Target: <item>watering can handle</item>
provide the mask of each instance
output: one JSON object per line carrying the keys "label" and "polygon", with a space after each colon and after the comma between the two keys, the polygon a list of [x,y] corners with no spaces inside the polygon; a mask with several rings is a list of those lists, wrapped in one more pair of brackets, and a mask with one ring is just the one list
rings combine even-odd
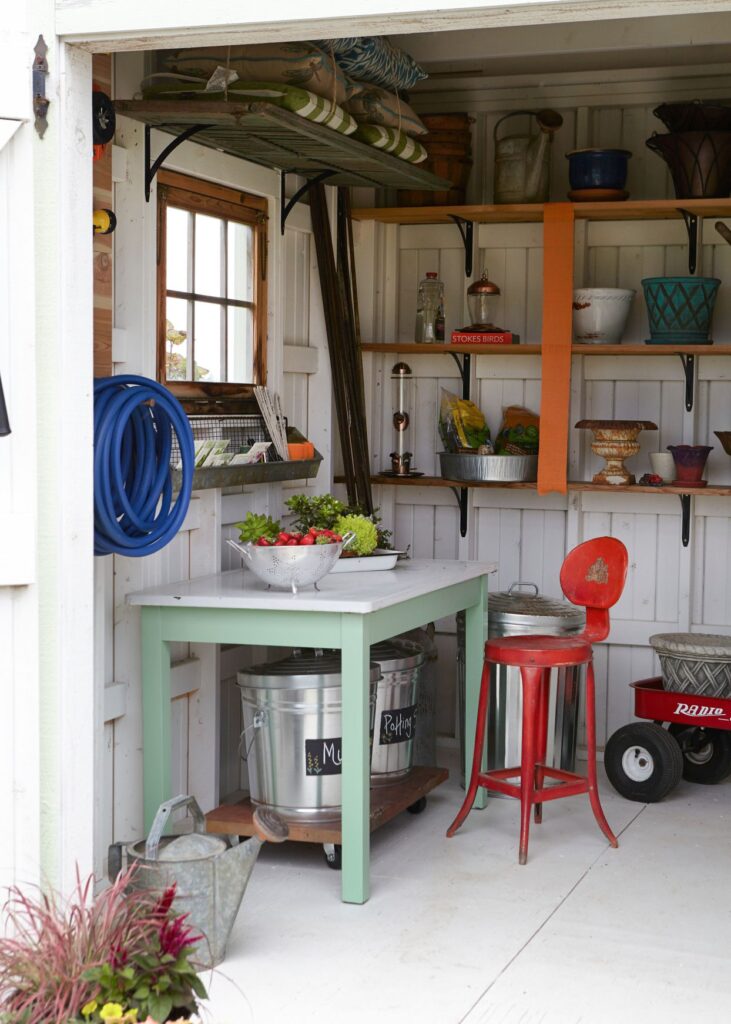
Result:
{"label": "watering can handle", "polygon": [[161,804],[156,813],[151,830],[146,842],[145,857],[149,860],[157,859],[159,843],[172,811],[184,806],[188,807],[194,822],[194,831],[198,833],[205,833],[205,818],[194,796],[180,795]]}
{"label": "watering can handle", "polygon": [[495,144],[497,141],[497,131],[500,124],[508,118],[516,116],[536,116],[539,111],[529,110],[520,110],[518,111],[513,111],[499,118],[494,127],[493,132],[493,137]]}

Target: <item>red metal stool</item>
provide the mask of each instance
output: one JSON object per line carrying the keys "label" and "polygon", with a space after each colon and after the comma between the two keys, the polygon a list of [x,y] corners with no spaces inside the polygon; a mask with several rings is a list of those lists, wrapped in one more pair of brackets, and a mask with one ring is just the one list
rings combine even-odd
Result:
{"label": "red metal stool", "polygon": [[[534,806],[535,823],[542,822],[542,802],[588,792],[596,822],[614,848],[619,845],[605,818],[597,791],[596,762],[595,700],[592,644],[605,639],[609,632],[609,609],[618,601],[624,587],[628,561],[627,550],[621,542],[611,537],[602,537],[580,544],[565,557],[560,573],[561,588],[570,602],[586,607],[586,626],[581,634],[568,637],[544,636],[515,636],[487,641],[481,682],[471,777],[463,805],[447,832],[449,838],[459,829],[472,807],[479,787],[521,799],[521,820],[519,863],[526,864],[531,810]],[[586,664],[586,723],[588,767],[586,776],[546,766],[550,672],[551,668]],[[521,766],[481,772],[487,715],[491,663],[520,667],[523,695]],[[557,785],[544,787],[545,779],[553,780]],[[507,781],[519,777],[520,783]]]}

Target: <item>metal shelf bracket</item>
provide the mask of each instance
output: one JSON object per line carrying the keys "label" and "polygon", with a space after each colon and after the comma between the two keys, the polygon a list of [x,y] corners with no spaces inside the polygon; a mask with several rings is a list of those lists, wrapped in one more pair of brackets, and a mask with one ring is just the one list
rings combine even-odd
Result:
{"label": "metal shelf bracket", "polygon": [[286,183],[287,171],[280,171],[280,230],[282,235],[284,235],[286,221],[291,211],[300,199],[316,184],[323,181],[337,173],[334,169],[327,169],[307,180],[294,194],[288,201],[286,198]]}
{"label": "metal shelf bracket", "polygon": [[462,538],[466,537],[467,531],[467,522],[468,488],[458,488],[450,485],[450,489],[456,498],[460,512],[460,535]]}
{"label": "metal shelf bracket", "polygon": [[471,353],[463,353],[449,352],[458,367],[462,383],[462,398],[466,400],[470,399],[470,377]]}
{"label": "metal shelf bracket", "polygon": [[683,547],[688,547],[690,536],[690,524],[691,494],[680,494],[679,496],[681,503],[682,514],[681,523],[681,538]]}
{"label": "metal shelf bracket", "polygon": [[684,209],[678,208],[684,220],[686,227],[689,241],[688,262],[689,274],[694,275],[696,270],[699,230],[699,216]]}
{"label": "metal shelf bracket", "polygon": [[469,278],[472,274],[473,258],[473,244],[474,222],[466,219],[458,215],[449,214],[450,219],[456,224],[460,232],[462,238],[465,251],[465,276]]}
{"label": "metal shelf bracket", "polygon": [[150,146],[151,126],[146,123],[145,128],[144,150],[145,170],[145,201],[149,202],[152,182],[157,172],[170,154],[189,138],[208,127],[208,125],[191,125],[171,140],[151,165],[150,160]]}
{"label": "metal shelf bracket", "polygon": [[691,412],[693,408],[694,400],[694,378],[695,356],[691,354],[687,354],[678,353],[683,365],[685,380],[685,405],[686,411]]}

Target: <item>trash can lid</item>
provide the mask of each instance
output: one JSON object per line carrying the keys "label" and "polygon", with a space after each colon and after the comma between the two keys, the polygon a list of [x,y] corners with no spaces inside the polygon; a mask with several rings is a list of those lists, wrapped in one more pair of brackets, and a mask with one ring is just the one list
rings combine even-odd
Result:
{"label": "trash can lid", "polygon": [[[341,679],[341,657],[339,651],[326,651],[318,649],[298,649],[286,658],[241,669],[237,674],[237,682],[240,687],[264,687],[290,689],[340,686]],[[380,666],[372,662],[370,666],[370,682],[377,682],[381,676]]]}
{"label": "trash can lid", "polygon": [[[537,585],[531,584],[514,583],[507,591],[488,594],[488,619],[492,626],[504,626],[532,628],[537,626],[548,631],[552,629],[562,630],[573,629],[583,626],[585,622],[585,609],[558,598],[551,598],[539,595]],[[519,585],[533,588],[534,594],[516,590]]]}
{"label": "trash can lid", "polygon": [[379,665],[382,672],[404,671],[415,668],[423,664],[426,659],[426,654],[418,642],[405,639],[391,639],[372,645],[370,649],[370,656]]}

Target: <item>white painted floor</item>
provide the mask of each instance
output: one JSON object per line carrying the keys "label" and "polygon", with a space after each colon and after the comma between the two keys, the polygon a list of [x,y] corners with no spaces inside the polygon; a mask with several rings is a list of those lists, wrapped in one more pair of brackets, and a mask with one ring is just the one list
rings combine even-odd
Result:
{"label": "white painted floor", "polygon": [[211,992],[204,1019],[215,1024],[373,1024],[599,1024],[621,1022],[673,1024],[701,1018],[714,1022],[731,1021],[731,779],[713,788],[682,783],[662,804],[644,805],[625,801],[608,785],[600,765],[603,807],[621,845],[612,851],[594,821],[586,795],[544,804],[544,824],[532,827],[527,867],[517,865],[518,802],[493,798],[485,811],[473,811],[455,838],[444,836],[464,793],[453,780],[432,793],[421,816],[405,814],[372,835],[371,900],[363,906],[343,905],[339,898],[340,874],[326,867],[320,847],[296,844],[264,849],[254,871],[222,966],[206,978]]}

